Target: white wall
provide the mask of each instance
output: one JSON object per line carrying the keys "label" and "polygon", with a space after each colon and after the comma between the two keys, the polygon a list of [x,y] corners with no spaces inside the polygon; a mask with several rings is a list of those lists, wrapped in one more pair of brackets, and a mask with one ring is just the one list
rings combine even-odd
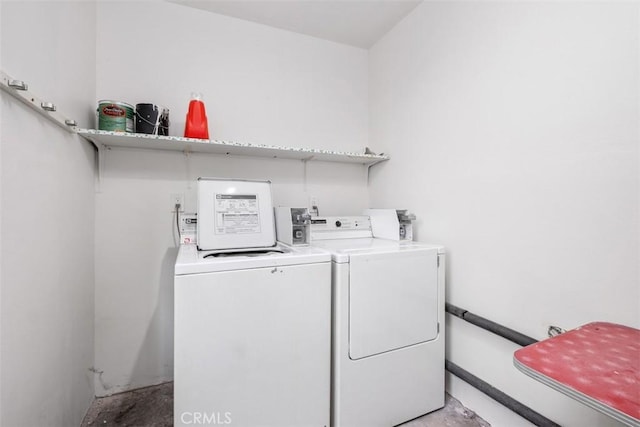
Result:
{"label": "white wall", "polygon": [[[93,364],[94,308],[93,303],[94,261],[92,251],[94,244],[94,189],[95,149],[84,140],[55,126],[3,92],[0,96],[1,113],[0,180],[2,214],[1,265],[1,397],[0,424],[4,426],[66,426],[79,425],[93,397],[93,374],[89,371]],[[31,91],[38,96],[55,102],[60,111],[77,120],[83,125],[88,125],[95,91],[95,5],[91,3],[4,2],[0,3],[1,17],[0,68],[12,76],[26,81]]]}
{"label": "white wall", "polygon": [[[640,327],[639,244],[639,78],[639,5],[635,3],[428,2],[421,5],[370,50],[370,145],[391,155],[392,160],[372,169],[370,192],[372,207],[405,207],[417,213],[417,239],[442,243],[448,248],[447,301],[541,340],[550,324],[570,329],[597,319]],[[447,358],[564,426],[609,425],[612,421],[521,374],[512,365],[514,345],[456,319],[449,319]],[[453,377],[448,385],[453,394],[495,426],[527,424]]]}
{"label": "white wall", "polygon": [[[2,219],[3,215],[2,204],[2,172],[3,168],[1,143],[2,139],[2,127],[3,108],[4,102],[0,102],[0,341],[3,329],[2,302],[2,263],[3,265],[2,248],[3,235],[2,228]],[[3,399],[2,398],[3,393],[2,376],[2,352],[0,349],[0,421],[2,416]],[[0,7],[0,66],[2,63],[2,44],[1,40],[2,26],[2,7]]]}
{"label": "white wall", "polygon": [[[164,2],[99,2],[97,18],[97,98],[164,104],[171,109],[171,134],[181,135],[191,90],[204,92],[211,138],[289,146],[362,151],[366,145],[368,130],[367,51]],[[362,165],[309,162],[306,167],[300,161],[234,157],[141,150],[115,149],[105,152],[100,191],[96,198],[96,370],[96,395],[104,395],[172,379],[173,269],[176,254],[170,198],[171,193],[185,193],[187,211],[195,211],[194,181],[200,176],[272,180],[275,205],[307,206],[311,195],[318,198],[322,214],[358,213],[369,204],[365,169]]]}
{"label": "white wall", "polygon": [[207,111],[211,138],[268,144],[346,150],[363,150],[368,137],[367,72],[367,51],[175,4],[134,2],[121,2],[115,4],[99,4],[97,76],[97,94],[99,98],[123,100],[131,103],[150,102],[167,106],[171,109],[171,134],[182,136],[191,91],[203,92]]}

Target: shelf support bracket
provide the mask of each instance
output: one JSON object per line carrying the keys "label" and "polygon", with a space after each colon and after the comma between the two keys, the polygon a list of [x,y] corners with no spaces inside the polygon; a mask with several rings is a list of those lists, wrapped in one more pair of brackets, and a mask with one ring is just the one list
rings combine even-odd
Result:
{"label": "shelf support bracket", "polygon": [[102,177],[105,167],[105,159],[106,155],[105,152],[108,148],[103,145],[94,143],[97,150],[96,167],[96,178],[95,189],[96,193],[101,193],[102,191],[101,189]]}
{"label": "shelf support bracket", "polygon": [[370,181],[370,171],[371,167],[386,160],[386,159],[382,160],[378,160],[378,161],[367,164],[366,165],[366,180],[367,186],[369,185]]}
{"label": "shelf support bracket", "polygon": [[308,160],[310,159],[304,159],[302,160],[303,166],[303,190],[306,194],[307,192],[307,168]]}
{"label": "shelf support bracket", "polygon": [[190,190],[192,189],[192,180],[190,179],[191,175],[191,155],[192,151],[191,150],[187,148],[184,152],[185,160],[185,179],[187,183],[187,189]]}

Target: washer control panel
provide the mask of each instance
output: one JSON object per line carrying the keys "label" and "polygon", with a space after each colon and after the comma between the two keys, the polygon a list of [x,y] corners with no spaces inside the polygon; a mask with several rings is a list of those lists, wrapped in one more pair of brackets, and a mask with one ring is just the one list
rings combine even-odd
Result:
{"label": "washer control panel", "polygon": [[322,240],[348,238],[361,238],[372,237],[371,223],[369,216],[327,216],[325,217],[311,217],[311,240]]}

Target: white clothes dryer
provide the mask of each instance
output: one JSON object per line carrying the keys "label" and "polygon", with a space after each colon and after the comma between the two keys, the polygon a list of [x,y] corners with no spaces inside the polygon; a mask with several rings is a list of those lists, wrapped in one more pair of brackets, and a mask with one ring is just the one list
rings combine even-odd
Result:
{"label": "white clothes dryer", "polygon": [[440,408],[444,406],[444,280],[445,254],[442,246],[405,241],[394,241],[372,237],[368,217],[317,217],[312,219],[311,232],[311,245],[332,253],[332,401],[331,418],[333,427],[391,427]]}

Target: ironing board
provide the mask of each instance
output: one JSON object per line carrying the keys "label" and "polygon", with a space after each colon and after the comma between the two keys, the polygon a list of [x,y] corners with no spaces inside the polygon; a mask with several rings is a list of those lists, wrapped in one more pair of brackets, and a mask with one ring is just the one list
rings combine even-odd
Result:
{"label": "ironing board", "polygon": [[609,416],[630,426],[640,427],[640,330],[617,324],[602,322],[594,322],[517,350],[514,354],[514,364],[519,370],[537,380]]}

